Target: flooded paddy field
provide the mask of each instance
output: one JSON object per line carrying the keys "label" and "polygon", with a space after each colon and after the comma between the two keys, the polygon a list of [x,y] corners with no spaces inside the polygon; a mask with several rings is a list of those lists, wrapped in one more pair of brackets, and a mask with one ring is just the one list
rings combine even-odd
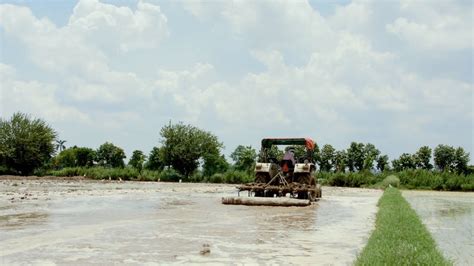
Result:
{"label": "flooded paddy field", "polygon": [[0,182],[0,264],[114,264],[197,263],[226,263],[327,264],[344,265],[351,264],[364,246],[373,228],[377,209],[376,204],[383,191],[379,190],[323,187],[323,199],[310,207],[274,207],[221,205],[221,197],[236,196],[235,185],[176,183],[117,182],[82,180],[56,180],[40,179],[36,180],[8,179],[2,178]]}
{"label": "flooded paddy field", "polygon": [[403,195],[418,214],[432,235],[444,256],[456,265],[474,265],[474,241],[473,234],[474,212],[474,193],[470,192],[449,192],[427,191],[403,191]]}

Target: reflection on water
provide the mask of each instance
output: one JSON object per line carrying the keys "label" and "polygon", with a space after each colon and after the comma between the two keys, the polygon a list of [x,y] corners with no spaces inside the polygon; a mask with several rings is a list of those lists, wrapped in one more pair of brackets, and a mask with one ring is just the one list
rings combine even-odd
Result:
{"label": "reflection on water", "polygon": [[[235,262],[255,264],[316,264],[350,264],[362,249],[371,232],[377,208],[376,204],[382,192],[373,190],[335,188],[325,188],[325,197],[318,203],[309,207],[276,207],[224,205],[220,203],[221,197],[237,194],[234,186],[199,184],[188,184],[138,183],[129,182],[121,184],[85,183],[80,186],[76,183],[73,190],[69,184],[63,183],[38,186],[29,183],[29,192],[40,198],[34,204],[4,201],[0,193],[0,206],[7,205],[12,207],[8,210],[0,209],[0,264],[26,263],[39,264],[57,263],[62,264],[87,264],[91,262],[102,264],[144,264],[152,262],[169,263],[214,263],[227,264]],[[5,226],[7,222],[12,224],[23,222],[25,226],[9,230]],[[201,247],[209,245],[210,252],[205,256],[201,255]],[[0,192],[18,188],[0,185]]]}
{"label": "reflection on water", "polygon": [[439,247],[445,256],[457,265],[474,265],[474,242],[473,235],[474,193],[448,192],[420,191],[404,191],[403,194],[411,205],[420,216],[423,222],[432,234]]}

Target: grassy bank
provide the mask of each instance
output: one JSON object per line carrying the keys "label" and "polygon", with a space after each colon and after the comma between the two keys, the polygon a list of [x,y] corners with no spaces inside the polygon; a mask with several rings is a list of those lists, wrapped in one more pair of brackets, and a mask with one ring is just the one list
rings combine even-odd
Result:
{"label": "grassy bank", "polygon": [[134,168],[129,167],[121,168],[87,167],[73,167],[69,168],[65,168],[58,170],[46,171],[40,175],[49,175],[61,177],[68,176],[84,176],[93,179],[107,179],[116,180],[120,179],[124,180],[145,181],[154,181],[177,182],[181,180],[185,182],[196,182],[219,183],[228,183],[233,184],[250,182],[253,181],[253,176],[245,172],[239,171],[232,171],[232,170],[222,173],[218,173],[208,177],[204,176],[198,172],[195,174],[188,177],[187,178],[172,169],[168,169],[160,171],[142,170],[141,172]]}
{"label": "grassy bank", "polygon": [[387,188],[379,201],[379,209],[376,220],[376,229],[372,234],[366,246],[356,261],[356,265],[449,265],[437,248],[435,242],[423,224],[418,216],[408,203],[402,196],[398,189],[394,188]]}
{"label": "grassy bank", "polygon": [[338,173],[326,172],[316,174],[323,184],[334,186],[357,187],[384,187],[383,182],[389,176],[396,176],[399,180],[399,185],[401,188],[412,189],[444,190],[449,191],[474,191],[474,174],[466,175],[447,172],[440,172],[419,169],[415,170],[406,170],[399,172],[385,172],[375,174],[369,171],[361,172]]}
{"label": "grassy bank", "polygon": [[[369,171],[340,173],[326,172],[317,172],[316,175],[321,184],[332,186],[355,187],[386,188],[389,182],[393,186],[408,189],[422,189],[435,190],[458,191],[474,191],[474,174],[466,175],[460,175],[448,172],[441,172],[422,170],[407,170],[399,172],[393,172],[373,173]],[[252,182],[254,179],[254,174],[246,172],[232,170],[222,173],[217,173],[211,176],[204,176],[198,171],[194,174],[186,178],[174,170],[170,169],[159,171],[144,170],[140,172],[136,169],[131,167],[117,168],[91,167],[73,167],[57,170],[39,171],[34,174],[41,176],[47,175],[60,176],[85,176],[94,179],[110,179],[115,180],[119,179],[126,180],[151,181],[165,181],[176,182],[180,180],[188,182],[229,183],[234,184]]]}

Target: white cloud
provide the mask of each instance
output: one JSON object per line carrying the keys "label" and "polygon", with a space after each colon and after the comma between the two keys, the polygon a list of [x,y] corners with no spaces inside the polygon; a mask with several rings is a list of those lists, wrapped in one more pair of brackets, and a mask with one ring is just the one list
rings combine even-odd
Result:
{"label": "white cloud", "polygon": [[[397,45],[411,44],[403,48],[414,54],[427,49],[436,55],[440,52],[449,57],[449,51],[472,49],[472,14],[455,7],[445,7],[445,14],[439,3],[417,5],[411,2],[390,4],[397,7],[385,18],[379,12],[384,3],[367,1],[356,1],[336,9],[334,14],[324,17],[306,2],[234,1],[217,2],[187,1],[181,3],[197,20],[188,19],[197,25],[196,29],[211,26],[213,33],[208,50],[221,38],[228,38],[229,49],[202,51],[172,34],[173,26],[183,22],[182,18],[167,17],[159,6],[139,1],[135,9],[82,0],[77,4],[66,26],[59,27],[46,18],[38,19],[28,8],[9,5],[0,5],[0,26],[9,38],[15,38],[22,46],[18,48],[43,71],[53,76],[48,81],[31,79],[15,74],[13,68],[1,64],[3,99],[14,97],[15,101],[2,100],[2,104],[9,112],[16,109],[56,119],[75,117],[109,133],[133,125],[134,129],[150,126],[150,121],[180,120],[223,132],[223,138],[247,141],[273,132],[309,135],[314,133],[323,138],[344,142],[362,136],[370,139],[374,131],[383,130],[401,143],[411,138],[422,140],[427,136],[438,136],[431,139],[442,139],[447,132],[428,129],[442,124],[441,120],[454,120],[459,124],[472,122],[472,83],[450,76],[422,75],[416,67],[408,66],[408,60]],[[222,76],[218,63],[224,61],[232,67],[239,57],[250,57],[249,69],[239,69],[242,76],[228,80]],[[158,55],[182,56],[169,47],[174,45],[199,55],[198,60],[182,60],[167,66]],[[129,66],[127,60],[136,53],[153,62],[147,64],[156,75]],[[168,37],[176,43],[161,44]],[[182,24],[190,27],[189,31],[195,30],[194,25]],[[426,52],[418,61],[425,60]]]}
{"label": "white cloud", "polygon": [[410,44],[417,49],[442,50],[449,50],[472,49],[473,45],[473,26],[472,21],[473,17],[472,8],[472,3],[465,7],[456,1],[434,1],[429,4],[422,1],[401,1],[401,15],[391,23],[386,26],[386,30],[390,33],[395,35]]}
{"label": "white cloud", "polygon": [[82,122],[87,122],[91,120],[88,115],[71,106],[61,103],[58,98],[57,93],[58,89],[55,85],[42,83],[37,81],[33,81],[23,80],[17,76],[17,71],[11,66],[0,63],[0,82],[2,114],[10,114],[19,111],[36,114],[41,117],[45,117],[50,121],[55,121],[74,120]]}
{"label": "white cloud", "polygon": [[46,18],[37,19],[28,8],[6,4],[0,6],[0,25],[6,32],[19,40],[31,54],[31,58],[39,67],[56,75],[62,75],[61,84],[65,86],[66,94],[80,102],[88,101],[121,104],[131,99],[147,98],[151,96],[148,83],[133,72],[118,71],[111,68],[108,52],[116,50],[125,51],[141,48],[156,48],[164,37],[168,34],[167,27],[167,19],[161,12],[159,7],[148,3],[138,2],[136,11],[132,11],[130,8],[101,3],[95,0],[83,0],[77,4],[67,26],[59,28]]}
{"label": "white cloud", "polygon": [[160,42],[168,36],[167,19],[158,6],[140,1],[137,4],[136,10],[134,11],[127,7],[119,7],[109,4],[102,3],[97,0],[81,0],[75,7],[67,26],[70,30],[83,37],[87,43],[91,43],[109,49],[113,47],[117,48],[121,51],[125,52],[136,49],[143,48],[155,48],[159,47]]}

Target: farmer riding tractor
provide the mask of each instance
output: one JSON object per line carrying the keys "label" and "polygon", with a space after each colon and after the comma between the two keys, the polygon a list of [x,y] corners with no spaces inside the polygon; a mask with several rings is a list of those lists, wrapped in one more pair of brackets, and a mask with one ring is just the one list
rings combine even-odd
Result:
{"label": "farmer riding tractor", "polygon": [[[315,201],[321,197],[321,188],[314,178],[315,166],[313,155],[315,145],[312,139],[306,138],[267,138],[262,140],[262,147],[259,162],[256,163],[255,170],[255,182],[243,185],[239,189],[239,191],[247,190],[254,193],[254,197],[283,197],[287,194],[294,198]],[[287,150],[281,160],[273,157],[270,152],[272,147],[279,145],[291,145]],[[295,155],[295,145],[300,145],[304,147],[304,154]]]}

